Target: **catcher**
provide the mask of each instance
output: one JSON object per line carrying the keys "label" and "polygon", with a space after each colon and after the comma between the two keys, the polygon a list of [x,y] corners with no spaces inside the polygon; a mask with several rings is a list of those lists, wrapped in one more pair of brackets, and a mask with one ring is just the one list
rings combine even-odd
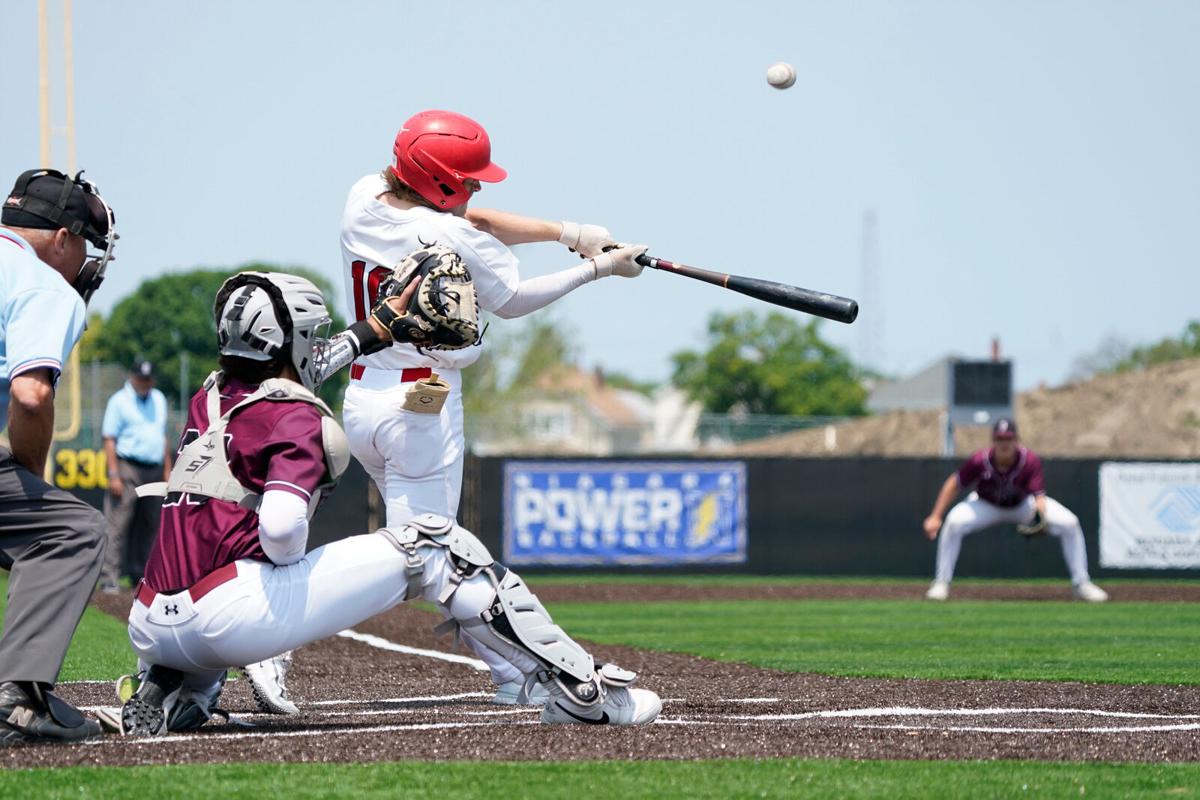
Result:
{"label": "catcher", "polygon": [[[1028,537],[1039,536],[1047,532],[1059,538],[1076,598],[1091,602],[1105,602],[1109,595],[1089,580],[1084,538],[1078,517],[1059,503],[1046,496],[1041,462],[1037,455],[1020,444],[1016,424],[1008,419],[999,419],[993,428],[993,447],[975,453],[954,473],[947,478],[923,527],[929,540],[941,538],[938,543],[935,579],[926,593],[927,600],[947,600],[963,537],[1000,523],[1016,523],[1021,534]],[[943,515],[961,490],[972,491],[967,498],[953,507],[943,521]]]}
{"label": "catcher", "polygon": [[129,616],[129,638],[144,670],[141,684],[112,723],[128,736],[191,730],[203,725],[217,709],[227,665],[253,663],[331,635],[409,599],[421,597],[439,606],[464,637],[483,643],[519,669],[525,683],[541,685],[551,697],[540,718],[547,723],[640,724],[655,720],[662,706],[654,692],[630,688],[637,675],[610,664],[600,665],[557,626],[517,574],[495,562],[476,537],[447,518],[425,513],[406,524],[344,539],[305,554],[309,520],[324,493],[331,491],[350,460],[345,435],[313,391],[332,371],[396,341],[457,347],[474,343],[479,335],[469,273],[453,253],[440,247],[414,253],[381,284],[382,297],[366,318],[329,341],[321,337],[330,320],[320,291],[307,280],[280,273],[242,273],[226,281],[214,304],[221,366],[193,398],[172,479],[154,490],[165,493],[161,530]]}

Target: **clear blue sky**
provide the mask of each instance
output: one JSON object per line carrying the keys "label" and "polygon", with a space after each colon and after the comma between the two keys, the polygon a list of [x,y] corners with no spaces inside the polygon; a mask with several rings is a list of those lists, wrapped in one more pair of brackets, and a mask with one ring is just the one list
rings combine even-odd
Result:
{"label": "clear blue sky", "polygon": [[[478,202],[542,216],[605,224],[622,240],[648,243],[663,257],[860,296],[860,225],[865,208],[879,214],[879,306],[862,308],[862,318],[882,312],[882,369],[905,373],[949,351],[983,356],[994,334],[1016,360],[1020,386],[1063,380],[1074,357],[1111,332],[1136,342],[1176,333],[1200,312],[1200,268],[1196,240],[1200,204],[1200,2],[975,2],[583,3],[215,2],[75,0],[78,159],[116,207],[123,240],[97,307],[104,310],[146,278],[168,270],[260,260],[307,264],[341,282],[337,233],[345,192],[355,179],[386,164],[399,123],[427,106],[461,110],[486,124],[509,181],[485,189]],[[712,309],[763,307],[714,288],[651,272],[636,281],[611,279],[583,288],[558,305],[556,315],[574,325],[586,360],[647,378],[666,378],[670,352],[697,344]],[[38,160],[35,0],[5,0],[0,5],[0,179],[6,184]],[[556,245],[519,249],[526,276],[565,266],[574,258]],[[788,92],[769,89],[763,71],[779,58],[795,64],[800,78]],[[861,339],[855,328],[827,323],[829,337],[857,353]]]}

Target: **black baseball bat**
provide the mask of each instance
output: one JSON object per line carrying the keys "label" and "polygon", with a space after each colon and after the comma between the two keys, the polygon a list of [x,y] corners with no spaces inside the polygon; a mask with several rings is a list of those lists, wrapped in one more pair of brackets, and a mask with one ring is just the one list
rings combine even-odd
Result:
{"label": "black baseball bat", "polygon": [[729,289],[766,302],[832,320],[848,324],[854,322],[858,314],[858,303],[853,299],[802,288],[772,281],[722,273],[681,264],[643,254],[636,259],[643,266],[666,271]]}

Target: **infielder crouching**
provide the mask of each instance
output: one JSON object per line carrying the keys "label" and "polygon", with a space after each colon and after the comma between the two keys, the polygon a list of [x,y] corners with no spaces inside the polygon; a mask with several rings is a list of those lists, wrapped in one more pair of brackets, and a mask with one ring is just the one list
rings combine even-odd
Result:
{"label": "infielder crouching", "polygon": [[[542,685],[551,696],[540,717],[546,723],[641,724],[655,720],[662,704],[652,691],[630,688],[637,675],[610,664],[599,665],[557,626],[518,575],[493,560],[479,539],[444,516],[423,513],[405,524],[337,541],[305,554],[309,521],[323,492],[330,491],[350,459],[345,435],[312,391],[331,370],[390,342],[437,338],[424,322],[414,324],[410,302],[469,292],[453,254],[441,249],[420,258],[451,269],[438,279],[416,277],[402,293],[386,290],[368,318],[328,341],[319,337],[329,318],[320,292],[306,280],[277,273],[243,273],[225,282],[215,305],[222,371],[214,373],[193,399],[175,469],[166,487],[161,530],[129,616],[129,638],[145,672],[141,684],[113,723],[125,734],[144,735],[195,729],[211,718],[222,689],[227,665],[254,663],[333,634],[416,596],[438,605],[466,639],[482,643],[518,669],[525,683]],[[473,319],[474,307],[457,309]]]}
{"label": "infielder crouching", "polygon": [[[947,478],[923,527],[928,538],[938,540],[935,578],[925,596],[931,600],[947,600],[963,537],[1001,523],[1016,524],[1021,533],[1030,536],[1048,532],[1059,539],[1076,598],[1091,602],[1105,602],[1109,596],[1090,580],[1083,532],[1076,515],[1046,494],[1041,462],[1037,455],[1019,443],[1017,428],[1011,420],[1001,418],[993,428],[993,448],[976,452],[953,474]],[[966,499],[958,503],[945,516],[945,511],[962,490],[973,490]]]}

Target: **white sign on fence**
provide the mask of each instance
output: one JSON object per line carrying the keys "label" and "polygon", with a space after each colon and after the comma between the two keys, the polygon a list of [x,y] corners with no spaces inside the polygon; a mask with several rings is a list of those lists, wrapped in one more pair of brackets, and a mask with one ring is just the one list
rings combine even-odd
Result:
{"label": "white sign on fence", "polygon": [[1104,463],[1100,469],[1100,565],[1109,568],[1138,568],[1179,569],[1200,567],[1200,463]]}

